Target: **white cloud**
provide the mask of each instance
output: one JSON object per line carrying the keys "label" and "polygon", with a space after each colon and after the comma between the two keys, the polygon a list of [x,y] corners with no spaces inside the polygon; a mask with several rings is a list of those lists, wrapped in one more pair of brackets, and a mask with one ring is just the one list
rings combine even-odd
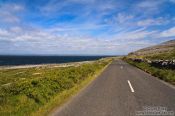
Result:
{"label": "white cloud", "polygon": [[161,7],[166,0],[144,0],[139,2],[135,5],[133,5],[133,9],[134,8],[136,13],[138,13],[142,14],[142,16],[146,15],[144,16],[154,15],[160,12],[162,9]]}
{"label": "white cloud", "polygon": [[[143,30],[139,30],[128,32],[122,33],[122,32],[117,35],[118,36],[108,36],[108,38],[96,38],[96,37],[81,35],[80,33],[76,35],[72,36],[70,32],[70,35],[67,31],[64,33],[66,36],[61,35],[56,31],[55,33],[54,30],[46,29],[37,28],[32,30],[25,29],[27,30],[22,30],[18,28],[3,30],[1,28],[0,33],[5,35],[4,36],[4,40],[9,42],[3,47],[6,47],[7,49],[8,44],[10,48],[11,48],[13,44],[14,51],[16,48],[16,52],[32,53],[51,54],[125,54],[138,48],[141,48],[149,45],[147,44],[150,44],[143,39],[153,32],[148,32]],[[20,33],[16,33],[16,30],[20,30]],[[4,52],[0,50],[0,53]],[[109,37],[111,38],[110,40]],[[122,51],[120,50],[123,49]]]}
{"label": "white cloud", "polygon": [[13,26],[15,27],[11,27],[10,30],[15,33],[21,33],[22,32],[22,28],[18,26]]}
{"label": "white cloud", "polygon": [[162,32],[157,36],[159,37],[175,37],[175,27],[173,27],[169,29]]}
{"label": "white cloud", "polygon": [[137,24],[139,26],[145,26],[145,27],[153,25],[162,25],[167,23],[167,20],[166,20],[162,18],[158,18],[156,19],[147,19],[138,21]]}
{"label": "white cloud", "polygon": [[[115,1],[111,0],[104,1],[94,0],[66,0],[61,2],[59,1],[51,0],[45,5],[38,8],[42,14],[42,15],[47,16],[52,16],[52,17],[66,14],[70,14],[77,17],[73,20],[79,20],[94,21],[94,19],[97,20],[101,20],[100,18],[109,13],[111,13],[108,11],[114,10],[119,7],[119,3]],[[74,8],[75,3],[77,8]],[[80,9],[82,10],[79,10]]]}
{"label": "white cloud", "polygon": [[132,15],[128,15],[120,13],[119,13],[116,18],[117,20],[117,22],[121,23],[125,23],[129,20],[133,19],[135,17]]}
{"label": "white cloud", "polygon": [[[158,5],[160,5],[165,1],[161,0],[147,0],[143,1],[136,5],[138,6],[136,7],[143,8],[156,9],[160,6]],[[145,10],[146,10],[147,9],[145,9]]]}
{"label": "white cloud", "polygon": [[4,4],[0,6],[0,17],[1,21],[8,23],[15,23],[20,22],[20,18],[17,16],[17,12],[18,13],[24,10],[24,7],[20,5],[14,4]]}
{"label": "white cloud", "polygon": [[0,11],[0,15],[1,21],[12,23],[15,22],[15,23],[20,21],[18,17],[13,14],[9,12]]}
{"label": "white cloud", "polygon": [[10,34],[7,30],[3,29],[0,28],[0,37],[8,36]]}
{"label": "white cloud", "polygon": [[133,30],[135,31],[125,32],[125,31],[118,34],[117,35],[116,37],[119,39],[126,41],[130,40],[129,41],[141,40],[145,38],[147,38],[155,34],[156,33],[158,32],[154,31],[147,31],[143,28],[144,29]]}

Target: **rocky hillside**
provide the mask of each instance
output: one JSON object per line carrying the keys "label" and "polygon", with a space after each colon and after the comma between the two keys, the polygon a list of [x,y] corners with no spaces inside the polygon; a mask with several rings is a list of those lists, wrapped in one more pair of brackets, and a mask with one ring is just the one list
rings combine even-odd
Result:
{"label": "rocky hillside", "polygon": [[150,56],[162,54],[171,52],[175,50],[175,40],[171,40],[166,42],[165,42],[158,45],[153,46],[142,49],[139,50],[128,54],[128,56],[133,57],[141,57]]}

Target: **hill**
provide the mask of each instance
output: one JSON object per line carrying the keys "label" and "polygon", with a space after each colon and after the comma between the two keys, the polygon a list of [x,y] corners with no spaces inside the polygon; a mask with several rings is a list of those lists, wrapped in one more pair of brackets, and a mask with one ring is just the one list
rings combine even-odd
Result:
{"label": "hill", "polygon": [[158,57],[156,58],[166,59],[170,59],[175,58],[175,40],[171,40],[166,42],[165,42],[157,45],[145,48],[139,50],[128,54],[129,57],[143,58],[147,57],[145,58],[154,58]]}

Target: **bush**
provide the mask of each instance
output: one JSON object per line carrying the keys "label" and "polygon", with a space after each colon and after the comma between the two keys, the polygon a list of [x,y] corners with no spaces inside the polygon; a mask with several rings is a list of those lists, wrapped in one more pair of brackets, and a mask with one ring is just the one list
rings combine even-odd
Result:
{"label": "bush", "polygon": [[[24,75],[23,73],[18,73],[19,78],[17,77],[18,79],[8,86],[4,86],[0,88],[0,115],[5,113],[6,115],[15,114],[13,115],[18,115],[22,112],[26,114],[30,114],[30,113],[38,110],[38,108],[43,106],[53,98],[60,93],[73,87],[77,84],[78,84],[88,77],[93,75],[98,71],[100,70],[110,62],[109,60],[101,60],[93,63],[83,64],[77,67],[54,68],[45,68],[35,69],[37,68],[29,69],[21,69],[26,72],[27,72],[28,75]],[[14,78],[14,76],[11,76],[12,72],[8,70],[9,71],[6,71],[4,75],[8,75]],[[35,76],[31,74],[33,74],[38,72],[39,70],[41,74]],[[22,71],[19,69],[17,70],[13,70],[13,73],[17,73],[14,71]],[[20,99],[21,95],[22,96],[24,97],[21,97],[26,99]],[[14,107],[18,106],[18,110]],[[25,78],[26,79],[21,79],[20,78]],[[9,79],[10,81],[13,79]],[[32,103],[30,102],[33,101]]]}

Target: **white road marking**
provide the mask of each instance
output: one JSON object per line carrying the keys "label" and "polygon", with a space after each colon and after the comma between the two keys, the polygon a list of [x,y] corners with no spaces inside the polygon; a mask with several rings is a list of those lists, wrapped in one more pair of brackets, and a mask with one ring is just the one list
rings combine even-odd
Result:
{"label": "white road marking", "polygon": [[132,93],[133,91],[134,93],[134,90],[129,80],[127,80],[130,88]]}
{"label": "white road marking", "polygon": [[123,69],[123,66],[119,67],[122,69]]}

